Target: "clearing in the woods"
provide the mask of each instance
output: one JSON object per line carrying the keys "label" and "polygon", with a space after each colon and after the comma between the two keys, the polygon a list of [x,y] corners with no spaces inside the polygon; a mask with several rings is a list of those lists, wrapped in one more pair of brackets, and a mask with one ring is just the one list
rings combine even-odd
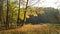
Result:
{"label": "clearing in the woods", "polygon": [[48,33],[56,34],[54,33],[58,34],[56,33],[60,34],[60,27],[58,26],[54,26],[42,25],[23,25],[25,26],[15,28],[15,29],[4,30],[0,31],[0,34],[4,33],[2,34],[7,33],[5,34],[9,33],[8,34],[10,33],[11,34],[15,33],[18,34],[16,33],[21,34],[45,34],[43,33],[50,34]]}

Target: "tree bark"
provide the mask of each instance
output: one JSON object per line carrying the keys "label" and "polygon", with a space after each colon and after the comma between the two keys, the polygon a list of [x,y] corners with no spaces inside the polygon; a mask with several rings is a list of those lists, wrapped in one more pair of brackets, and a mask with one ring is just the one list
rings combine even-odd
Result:
{"label": "tree bark", "polygon": [[20,24],[20,0],[19,1],[19,6],[18,15],[17,22],[17,26],[21,25]]}
{"label": "tree bark", "polygon": [[6,21],[5,26],[7,30],[9,26],[8,18],[8,14],[9,8],[8,0],[7,1],[7,8],[6,17]]}
{"label": "tree bark", "polygon": [[25,22],[26,18],[26,13],[28,6],[28,0],[27,0],[26,5],[26,7],[24,11],[24,21],[23,19],[24,23],[22,23],[22,26]]}
{"label": "tree bark", "polygon": [[2,20],[2,17],[1,19],[2,16],[2,8],[3,10],[2,0],[0,0],[0,24]]}

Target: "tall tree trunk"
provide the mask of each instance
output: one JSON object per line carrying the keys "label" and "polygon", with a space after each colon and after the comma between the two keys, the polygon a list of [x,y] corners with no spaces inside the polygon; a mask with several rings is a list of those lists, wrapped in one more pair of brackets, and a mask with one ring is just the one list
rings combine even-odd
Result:
{"label": "tall tree trunk", "polygon": [[3,10],[2,0],[0,0],[0,24],[2,20],[2,17],[1,19],[2,16],[2,8]]}
{"label": "tall tree trunk", "polygon": [[7,1],[7,8],[6,17],[6,21],[5,26],[7,30],[9,26],[8,18],[8,14],[9,8],[8,0]]}
{"label": "tall tree trunk", "polygon": [[18,15],[17,22],[17,26],[21,25],[20,24],[20,0],[19,1],[19,6]]}
{"label": "tall tree trunk", "polygon": [[0,28],[3,29],[2,27],[3,23],[4,25],[2,16],[3,14],[3,0],[0,0],[0,25],[1,23]]}
{"label": "tall tree trunk", "polygon": [[27,0],[26,5],[26,7],[24,11],[24,21],[23,19],[24,22],[22,23],[22,27],[23,25],[26,21],[25,22],[26,18],[26,13],[28,6],[28,0]]}

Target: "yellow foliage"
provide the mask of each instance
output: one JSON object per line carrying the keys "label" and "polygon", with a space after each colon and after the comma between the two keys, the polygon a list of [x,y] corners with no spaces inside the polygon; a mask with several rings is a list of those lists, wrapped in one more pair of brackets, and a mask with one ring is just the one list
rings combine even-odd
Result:
{"label": "yellow foliage", "polygon": [[34,15],[33,13],[33,16],[37,16],[36,12]]}
{"label": "yellow foliage", "polygon": [[33,16],[37,16],[36,11],[35,13],[34,11]]}
{"label": "yellow foliage", "polygon": [[24,18],[24,13],[21,13],[20,15],[20,19],[23,20]]}
{"label": "yellow foliage", "polygon": [[24,14],[23,10],[19,10],[21,11],[20,14],[20,19],[23,20],[24,18]]}
{"label": "yellow foliage", "polygon": [[29,15],[31,14],[28,10],[26,13],[26,18],[30,18]]}
{"label": "yellow foliage", "polygon": [[[22,10],[20,13],[20,19],[23,20],[24,18],[24,12]],[[28,10],[26,13],[26,18],[31,18],[29,16],[30,14]]]}
{"label": "yellow foliage", "polygon": [[30,15],[30,12],[28,11],[27,10],[26,15]]}
{"label": "yellow foliage", "polygon": [[30,18],[27,14],[26,17],[26,18]]}
{"label": "yellow foliage", "polygon": [[41,8],[39,13],[42,14],[44,14],[44,12],[43,8]]}
{"label": "yellow foliage", "polygon": [[44,11],[40,11],[40,14],[44,14]]}

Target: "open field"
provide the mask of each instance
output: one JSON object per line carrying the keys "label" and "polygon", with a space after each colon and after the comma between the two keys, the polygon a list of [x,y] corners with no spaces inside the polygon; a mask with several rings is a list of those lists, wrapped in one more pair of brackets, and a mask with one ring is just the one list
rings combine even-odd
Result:
{"label": "open field", "polygon": [[60,34],[60,26],[47,25],[24,25],[24,26],[13,29],[5,30],[0,31],[0,34]]}

